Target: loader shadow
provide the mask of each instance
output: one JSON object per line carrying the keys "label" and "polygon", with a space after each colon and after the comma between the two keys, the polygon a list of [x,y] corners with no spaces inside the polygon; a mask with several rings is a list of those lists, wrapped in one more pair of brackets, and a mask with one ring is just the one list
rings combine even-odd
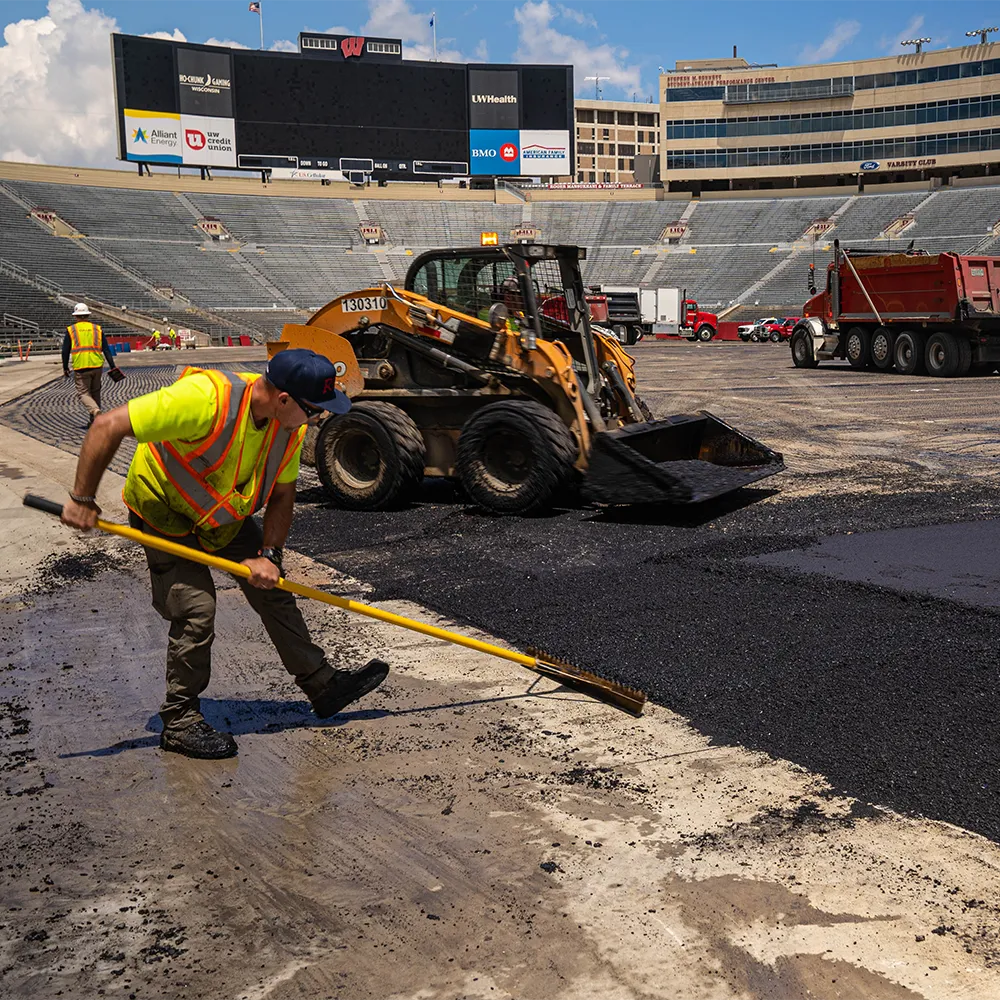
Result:
{"label": "loader shadow", "polygon": [[596,523],[675,527],[698,527],[749,507],[780,492],[774,488],[752,488],[746,487],[727,495],[695,504],[673,504],[665,503],[602,507],[585,516],[584,520]]}

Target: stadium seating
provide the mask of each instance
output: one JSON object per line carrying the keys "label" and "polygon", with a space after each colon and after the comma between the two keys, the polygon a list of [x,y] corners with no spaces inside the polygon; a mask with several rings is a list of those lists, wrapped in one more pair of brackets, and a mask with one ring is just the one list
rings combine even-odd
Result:
{"label": "stadium seating", "polygon": [[[284,322],[294,321],[343,292],[403,279],[416,254],[433,247],[478,245],[481,232],[496,231],[502,243],[521,222],[537,226],[544,242],[580,244],[588,249],[583,275],[589,284],[648,285],[684,288],[710,310],[740,306],[732,315],[798,312],[804,299],[808,263],[824,271],[835,239],[859,248],[902,250],[910,241],[925,250],[1000,253],[1000,240],[991,234],[1000,217],[1000,186],[843,195],[679,201],[539,201],[508,205],[477,201],[308,198],[216,192],[174,193],[134,187],[108,188],[18,180],[0,185],[0,257],[16,265],[0,278],[0,311],[58,332],[65,324],[65,305],[54,302],[55,293],[107,301],[179,327],[192,326],[221,337],[254,331],[258,337],[274,337]],[[30,218],[27,206],[50,208],[84,237],[57,237]],[[381,225],[386,245],[369,249],[357,229],[362,219]],[[202,216],[220,219],[233,241],[213,240],[196,225]],[[660,235],[684,213],[688,228],[679,243],[661,244]],[[836,227],[814,240],[803,236],[812,221],[832,218]],[[912,214],[915,221],[890,240],[881,235],[892,221]]]}

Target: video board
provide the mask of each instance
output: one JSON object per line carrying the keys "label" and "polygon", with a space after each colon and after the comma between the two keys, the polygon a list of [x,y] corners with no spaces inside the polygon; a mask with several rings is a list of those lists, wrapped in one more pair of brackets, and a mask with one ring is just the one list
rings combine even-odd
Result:
{"label": "video board", "polygon": [[573,174],[573,72],[570,66],[461,64],[402,60],[396,40],[311,35],[313,47],[294,54],[221,48],[117,34],[113,38],[120,159],[140,163],[269,170],[276,176],[311,178],[435,179],[460,176],[564,176]]}

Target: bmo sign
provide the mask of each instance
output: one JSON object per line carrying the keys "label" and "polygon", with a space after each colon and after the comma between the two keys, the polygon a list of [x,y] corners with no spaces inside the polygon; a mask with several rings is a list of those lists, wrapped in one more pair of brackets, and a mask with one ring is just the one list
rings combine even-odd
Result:
{"label": "bmo sign", "polygon": [[517,176],[520,172],[520,144],[518,131],[508,130],[475,129],[470,131],[470,172],[474,175],[486,175],[503,174]]}

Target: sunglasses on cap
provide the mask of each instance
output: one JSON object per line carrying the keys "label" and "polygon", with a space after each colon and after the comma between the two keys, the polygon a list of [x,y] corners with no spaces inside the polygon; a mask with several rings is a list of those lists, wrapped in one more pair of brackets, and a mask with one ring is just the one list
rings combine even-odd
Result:
{"label": "sunglasses on cap", "polygon": [[299,406],[309,419],[313,419],[322,415],[325,411],[321,408],[316,407],[290,394],[289,397]]}

